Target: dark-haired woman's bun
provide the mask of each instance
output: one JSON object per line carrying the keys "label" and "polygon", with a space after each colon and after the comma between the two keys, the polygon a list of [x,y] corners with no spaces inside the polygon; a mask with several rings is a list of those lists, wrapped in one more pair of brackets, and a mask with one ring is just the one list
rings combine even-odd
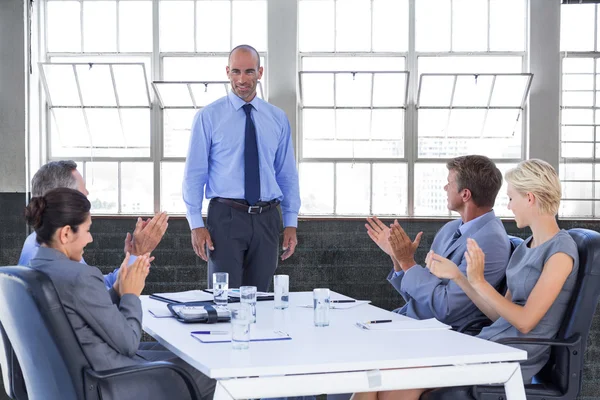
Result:
{"label": "dark-haired woman's bun", "polygon": [[27,223],[31,226],[36,230],[40,228],[42,224],[42,216],[44,211],[46,207],[46,200],[42,197],[33,197],[30,202],[25,209],[25,216]]}

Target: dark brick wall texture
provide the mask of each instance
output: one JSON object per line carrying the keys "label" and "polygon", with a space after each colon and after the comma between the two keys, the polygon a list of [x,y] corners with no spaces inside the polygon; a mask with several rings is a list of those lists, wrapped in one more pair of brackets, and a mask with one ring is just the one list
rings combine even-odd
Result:
{"label": "dark brick wall texture", "polygon": [[[379,250],[367,236],[363,219],[349,220],[312,220],[300,221],[298,233],[299,247],[291,258],[280,264],[277,273],[290,274],[290,290],[295,291],[306,291],[318,287],[326,287],[355,298],[370,299],[374,305],[390,310],[403,305],[403,299],[385,279],[391,267],[388,257]],[[154,253],[155,259],[143,293],[189,290],[206,287],[206,263],[196,257],[191,246],[189,229],[185,219],[172,217],[167,233]],[[136,218],[120,218],[96,217],[93,221],[92,232],[94,240],[86,249],[84,256],[88,264],[98,266],[105,274],[120,265],[123,259],[123,243],[126,233],[132,231]],[[22,215],[25,198],[24,194],[13,194],[5,193],[0,195],[0,265],[12,265],[17,263],[23,241],[27,234]],[[583,388],[580,399],[600,399],[600,308],[594,319],[587,349]],[[435,234],[445,222],[441,220],[408,220],[400,222],[411,238],[422,230],[424,234],[416,258],[417,262],[423,261]],[[561,228],[581,227],[600,231],[600,221],[569,221],[560,221]],[[526,237],[530,232],[517,229],[513,221],[505,221],[507,232],[512,235]]]}

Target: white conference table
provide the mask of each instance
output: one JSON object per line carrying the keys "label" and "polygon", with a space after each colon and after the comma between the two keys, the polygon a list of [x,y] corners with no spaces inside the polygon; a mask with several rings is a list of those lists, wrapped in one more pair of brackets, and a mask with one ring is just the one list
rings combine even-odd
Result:
{"label": "white conference table", "polygon": [[[312,292],[290,293],[290,307],[286,310],[274,310],[274,301],[261,301],[257,303],[257,326],[262,329],[282,330],[289,333],[291,340],[260,342],[251,342],[248,350],[233,350],[230,343],[202,343],[189,334],[195,330],[228,330],[228,323],[208,324],[184,324],[172,318],[157,318],[148,312],[148,308],[167,307],[165,303],[141,295],[143,313],[143,329],[165,347],[209,377],[217,379],[217,388],[214,398],[218,400],[296,396],[419,388],[428,388],[482,384],[504,384],[507,400],[526,400],[519,362],[528,356],[525,351],[447,330],[413,331],[368,331],[356,327],[354,322],[381,319],[402,320],[406,317],[366,304],[344,310],[330,309],[330,326],[316,328],[313,323],[313,309],[298,306],[312,303]],[[343,299],[348,297],[332,292],[331,299]],[[234,303],[231,308],[240,307]]]}

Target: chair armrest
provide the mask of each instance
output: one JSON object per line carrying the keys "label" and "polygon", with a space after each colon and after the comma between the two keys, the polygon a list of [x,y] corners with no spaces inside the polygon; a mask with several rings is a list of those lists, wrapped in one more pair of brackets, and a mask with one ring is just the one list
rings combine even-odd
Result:
{"label": "chair armrest", "polygon": [[502,344],[517,344],[540,345],[547,345],[561,347],[569,347],[579,345],[581,341],[581,335],[575,335],[567,339],[554,339],[532,338],[523,338],[519,337],[503,338],[498,340],[497,343]]}
{"label": "chair armrest", "polygon": [[98,382],[107,380],[111,378],[142,373],[154,370],[164,369],[168,369],[173,371],[181,377],[189,391],[192,400],[200,400],[201,396],[193,378],[188,371],[173,363],[165,361],[157,361],[153,362],[147,362],[142,364],[102,371],[95,371],[91,369],[85,369],[84,377],[86,392],[86,400],[98,400],[102,398],[98,396]]}
{"label": "chair armrest", "polygon": [[457,332],[463,333],[473,326],[474,326],[483,322],[489,321],[489,318],[485,316],[480,316],[469,321],[464,324],[456,329]]}

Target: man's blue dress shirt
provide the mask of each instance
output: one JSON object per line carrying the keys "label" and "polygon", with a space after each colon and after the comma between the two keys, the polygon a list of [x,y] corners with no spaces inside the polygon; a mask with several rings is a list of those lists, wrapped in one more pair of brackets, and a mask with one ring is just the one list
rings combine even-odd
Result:
{"label": "man's blue dress shirt", "polygon": [[[202,201],[206,190],[206,198],[220,197],[238,199],[244,199],[244,149],[246,116],[242,106],[246,103],[232,91],[228,95],[204,107],[196,114],[192,127],[183,183],[183,197],[187,210],[187,218],[191,229],[204,227],[202,216]],[[297,219],[300,206],[298,175],[294,154],[289,121],[283,111],[256,96],[250,103],[253,107],[251,115],[256,128],[256,136],[259,155],[259,161],[261,192],[260,201],[280,200],[284,227],[297,227]]]}
{"label": "man's blue dress shirt", "polygon": [[[36,239],[37,236],[35,232],[32,232],[25,240],[19,260],[17,265],[24,266],[29,266],[29,262],[36,254],[40,246]],[[118,268],[112,272],[104,276],[104,283],[108,291],[112,288],[118,277]],[[130,266],[137,257],[131,255],[129,262]],[[80,262],[87,265],[83,257]]]}

